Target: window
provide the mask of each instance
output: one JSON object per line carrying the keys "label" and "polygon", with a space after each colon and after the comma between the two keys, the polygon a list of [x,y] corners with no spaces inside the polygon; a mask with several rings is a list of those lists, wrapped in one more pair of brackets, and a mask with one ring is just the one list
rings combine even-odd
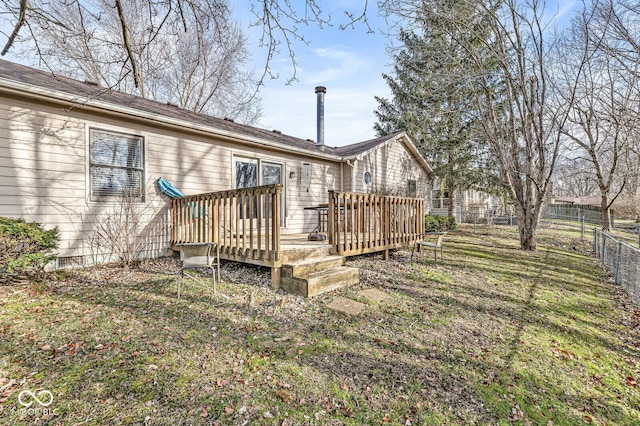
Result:
{"label": "window", "polygon": [[370,172],[368,171],[364,172],[363,181],[365,185],[366,186],[370,185],[372,181],[372,176]]}
{"label": "window", "polygon": [[141,136],[130,135],[94,129],[90,129],[90,198],[93,202],[124,195],[142,201],[144,195],[143,140]]}
{"label": "window", "polygon": [[407,196],[410,197],[416,197],[417,195],[417,187],[416,180],[408,180],[407,189]]}
{"label": "window", "polygon": [[302,175],[302,179],[303,183],[311,183],[311,164],[307,163],[303,163]]}
{"label": "window", "polygon": [[[258,168],[258,164],[256,160],[241,158],[235,158],[235,173],[236,189],[250,188],[258,186],[258,176],[257,172]],[[239,198],[240,208],[240,218],[244,219],[257,217],[257,207],[254,195],[253,212],[250,209],[249,199],[245,199],[245,197]]]}
{"label": "window", "polygon": [[235,168],[236,188],[239,189],[244,188],[248,188],[258,186],[258,176],[257,172],[258,166],[257,161],[248,159],[242,159],[238,158],[235,162]]}

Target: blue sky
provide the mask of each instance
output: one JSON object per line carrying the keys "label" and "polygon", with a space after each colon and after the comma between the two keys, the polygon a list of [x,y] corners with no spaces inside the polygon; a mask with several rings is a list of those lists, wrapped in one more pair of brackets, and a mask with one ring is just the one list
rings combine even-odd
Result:
{"label": "blue sky", "polygon": [[[353,28],[339,30],[339,24],[346,21],[345,9],[359,15],[365,3],[363,0],[337,0],[323,3],[323,13],[331,15],[333,25],[322,29],[313,24],[307,27],[300,27],[300,31],[310,43],[295,43],[294,48],[297,64],[297,80],[288,84],[287,80],[293,75],[292,63],[284,52],[271,63],[271,67],[280,77],[274,80],[267,78],[261,92],[263,107],[263,117],[258,125],[298,137],[316,140],[316,95],[314,91],[316,86],[324,86],[328,89],[325,98],[325,144],[332,146],[339,146],[376,137],[372,127],[375,121],[374,111],[377,106],[374,95],[389,97],[389,91],[381,75],[390,70],[390,60],[385,51],[386,37],[379,31],[382,24],[375,9],[375,2],[369,2],[368,16],[373,33],[368,33],[365,24],[358,24]],[[260,33],[259,29],[247,29],[247,36],[254,52],[253,65],[259,73],[264,65],[266,50],[257,48]],[[248,23],[249,12],[248,1],[246,6],[234,5],[234,11],[244,25]]]}
{"label": "blue sky", "polygon": [[[345,20],[344,11],[348,10],[356,14],[360,14],[365,0],[337,0],[322,2],[325,12],[330,12],[334,24],[331,28],[320,29],[313,24],[299,29],[309,41],[309,46],[299,43],[294,46],[297,62],[297,81],[287,84],[287,78],[292,75],[291,63],[285,55],[280,56],[271,64],[275,71],[280,74],[280,79],[266,80],[261,92],[263,103],[263,117],[258,125],[298,137],[316,140],[316,98],[314,87],[320,85],[327,87],[325,98],[325,144],[332,146],[340,146],[369,139],[375,137],[373,126],[376,120],[374,112],[378,105],[373,96],[390,97],[390,91],[382,77],[383,73],[392,73],[391,59],[385,50],[388,40],[383,34],[384,22],[378,17],[375,2],[369,1],[368,15],[374,34],[367,33],[367,28],[361,24],[352,29],[340,30],[337,25]],[[547,9],[547,19],[552,19],[561,24],[566,22],[572,10],[579,4],[580,0],[550,0]],[[248,29],[247,34],[254,51],[254,67],[259,71],[264,64],[265,51],[257,48],[259,34],[257,30]],[[243,24],[248,22],[249,8],[248,1],[246,6],[234,5],[235,12]]]}

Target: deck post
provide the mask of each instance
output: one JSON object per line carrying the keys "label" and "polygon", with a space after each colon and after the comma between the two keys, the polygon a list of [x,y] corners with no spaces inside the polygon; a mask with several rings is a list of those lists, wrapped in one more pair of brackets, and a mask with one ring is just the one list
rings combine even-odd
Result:
{"label": "deck post", "polygon": [[389,250],[387,249],[383,251],[383,260],[387,261],[388,259],[389,261]]}
{"label": "deck post", "polygon": [[281,268],[279,267],[272,267],[271,270],[271,283],[272,289],[276,290],[280,288]]}

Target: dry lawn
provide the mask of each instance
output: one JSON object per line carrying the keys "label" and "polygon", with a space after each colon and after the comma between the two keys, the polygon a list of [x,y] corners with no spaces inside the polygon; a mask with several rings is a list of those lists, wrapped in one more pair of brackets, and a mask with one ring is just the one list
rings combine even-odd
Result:
{"label": "dry lawn", "polygon": [[[46,286],[25,283],[0,286],[0,424],[132,424],[307,425],[372,424],[421,425],[433,424],[640,425],[640,396],[637,385],[640,380],[640,314],[589,255],[590,248],[575,235],[548,228],[541,233],[538,253],[519,252],[514,229],[498,228],[464,228],[447,237],[444,262],[434,266],[430,253],[410,264],[408,251],[395,251],[387,262],[379,254],[350,260],[350,264],[361,268],[361,286],[308,299],[269,290],[269,271],[225,262],[219,290],[230,298],[212,297],[206,289],[190,281],[181,300],[176,300],[175,259],[150,261],[134,272],[109,267],[63,273]],[[328,307],[338,296],[366,304],[360,315],[348,315]],[[21,405],[18,396],[25,390],[47,400],[43,390],[51,391],[52,403],[45,407],[23,392],[21,402],[34,402],[29,410]],[[386,293],[387,300],[376,301],[360,291],[373,288]]]}

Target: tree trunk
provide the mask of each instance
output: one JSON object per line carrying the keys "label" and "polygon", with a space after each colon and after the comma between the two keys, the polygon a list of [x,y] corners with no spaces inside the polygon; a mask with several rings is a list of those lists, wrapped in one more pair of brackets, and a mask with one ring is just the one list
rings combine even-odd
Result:
{"label": "tree trunk", "polygon": [[537,246],[536,233],[541,209],[537,207],[533,200],[529,199],[524,205],[517,203],[514,206],[516,210],[517,225],[519,230],[520,246],[521,250],[528,251],[537,251]]}
{"label": "tree trunk", "polygon": [[524,226],[520,223],[518,224],[520,237],[521,250],[530,251],[537,251],[536,231],[536,227]]}
{"label": "tree trunk", "polygon": [[604,231],[608,231],[611,229],[610,216],[610,210],[608,207],[608,197],[606,194],[601,196],[601,201],[602,223],[602,230]]}
{"label": "tree trunk", "polygon": [[449,195],[448,216],[451,217],[455,217],[455,206],[457,197],[457,193],[456,186],[452,183],[450,183],[448,190]]}

